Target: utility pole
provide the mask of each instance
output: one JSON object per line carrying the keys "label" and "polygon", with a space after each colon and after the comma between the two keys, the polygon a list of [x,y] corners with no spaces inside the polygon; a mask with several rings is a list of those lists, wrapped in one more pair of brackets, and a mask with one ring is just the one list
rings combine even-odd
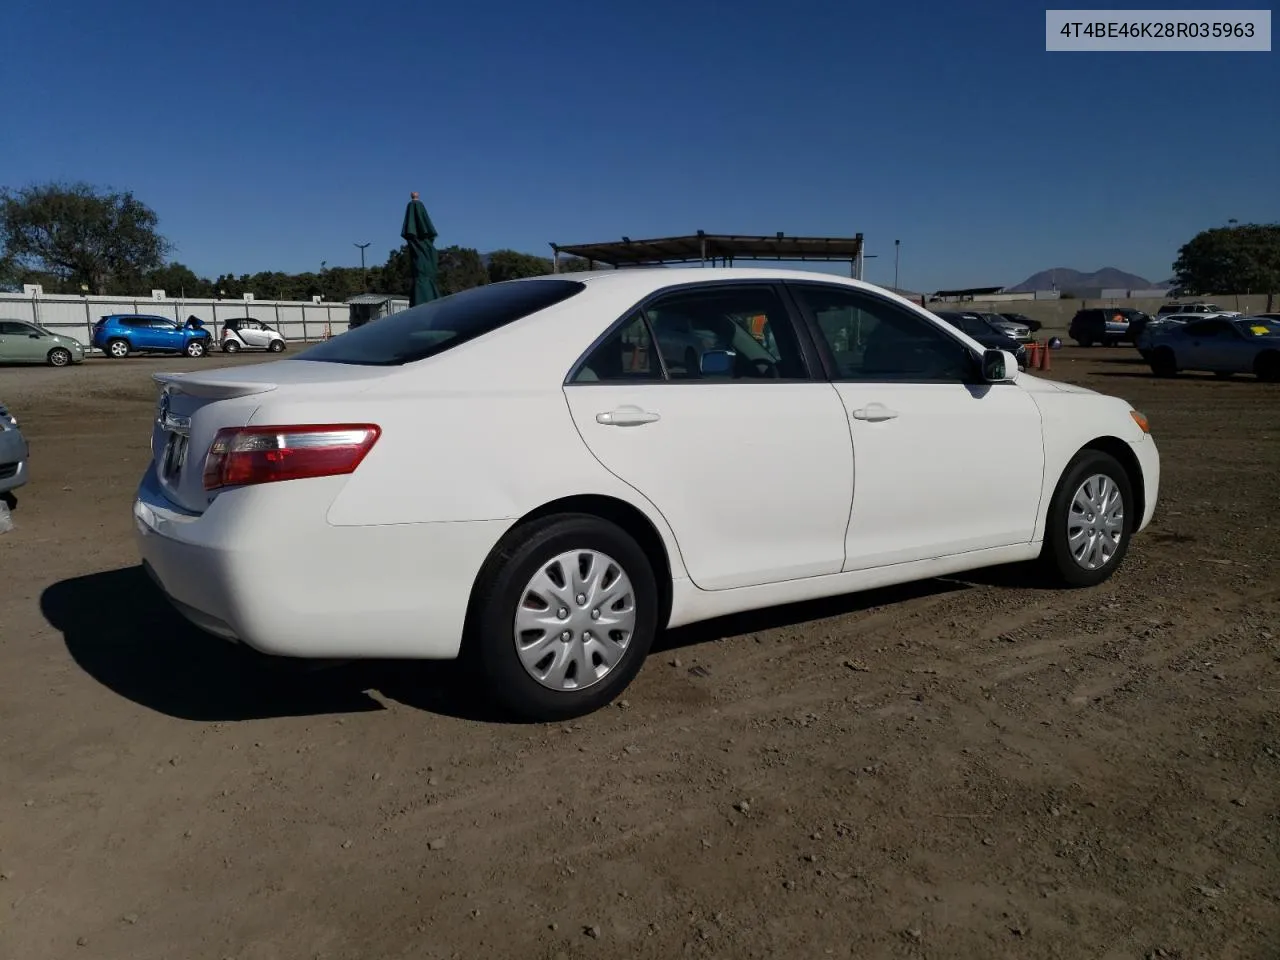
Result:
{"label": "utility pole", "polygon": [[360,249],[362,274],[362,284],[364,292],[368,293],[368,286],[367,271],[365,263],[365,249],[372,244],[369,242],[353,244]]}

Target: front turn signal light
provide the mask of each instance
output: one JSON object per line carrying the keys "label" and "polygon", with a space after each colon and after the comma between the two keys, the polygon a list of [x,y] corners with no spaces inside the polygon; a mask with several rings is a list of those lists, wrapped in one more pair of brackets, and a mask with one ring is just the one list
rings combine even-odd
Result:
{"label": "front turn signal light", "polygon": [[1135,410],[1130,410],[1130,416],[1142,431],[1145,434],[1149,434],[1150,430],[1149,421],[1145,415]]}

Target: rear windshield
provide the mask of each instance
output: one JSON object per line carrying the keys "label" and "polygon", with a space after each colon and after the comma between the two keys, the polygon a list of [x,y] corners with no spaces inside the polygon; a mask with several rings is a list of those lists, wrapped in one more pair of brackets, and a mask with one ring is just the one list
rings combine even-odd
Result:
{"label": "rear windshield", "polygon": [[430,357],[565,300],[584,289],[582,282],[542,278],[498,283],[473,288],[372,321],[307,350],[298,359],[361,365],[386,366],[399,365]]}

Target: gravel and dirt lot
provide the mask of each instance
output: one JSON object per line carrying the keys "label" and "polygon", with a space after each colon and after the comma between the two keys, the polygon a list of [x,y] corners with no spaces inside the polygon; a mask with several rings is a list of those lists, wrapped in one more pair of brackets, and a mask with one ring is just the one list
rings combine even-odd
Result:
{"label": "gravel and dirt lot", "polygon": [[1123,396],[1149,415],[1163,455],[1164,483],[1156,520],[1109,584],[1080,593],[1043,590],[1022,570],[1000,570],[716,621],[667,635],[621,703],[568,725],[502,725],[476,705],[450,665],[367,664],[300,675],[278,671],[189,627],[166,606],[136,565],[130,525],[131,494],[147,460],[154,371],[219,366],[228,359],[93,361],[71,370],[0,368],[0,396],[19,418],[33,448],[32,483],[17,492],[16,529],[0,537],[0,958],[114,960],[641,957],[1066,958],[1280,958],[1280,540],[1280,386],[1191,376],[1157,382],[1129,349],[1056,352],[1052,375]]}

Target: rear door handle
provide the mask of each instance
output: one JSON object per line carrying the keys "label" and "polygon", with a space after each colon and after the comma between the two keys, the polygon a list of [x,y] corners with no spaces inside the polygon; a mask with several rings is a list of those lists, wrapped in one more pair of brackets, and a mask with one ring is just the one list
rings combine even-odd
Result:
{"label": "rear door handle", "polygon": [[853,410],[851,414],[853,419],[876,422],[892,419],[898,417],[899,413],[879,403],[870,403],[866,407]]}
{"label": "rear door handle", "polygon": [[608,412],[598,413],[595,418],[598,423],[603,425],[626,426],[642,425],[660,420],[659,413],[646,411],[636,406],[627,405]]}

